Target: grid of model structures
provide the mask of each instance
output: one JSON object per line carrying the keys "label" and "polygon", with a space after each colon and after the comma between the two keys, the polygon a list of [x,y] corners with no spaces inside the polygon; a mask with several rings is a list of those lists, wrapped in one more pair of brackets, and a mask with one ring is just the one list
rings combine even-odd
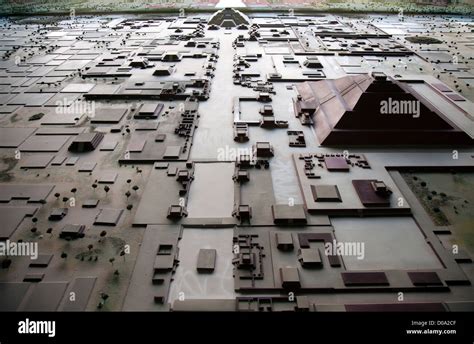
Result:
{"label": "grid of model structures", "polygon": [[473,276],[474,232],[474,104],[473,18],[457,16],[329,15],[245,14],[229,8],[211,14],[183,15],[0,18],[0,237],[1,241],[0,310],[17,311],[124,310],[307,311],[414,310],[437,311],[474,310]]}

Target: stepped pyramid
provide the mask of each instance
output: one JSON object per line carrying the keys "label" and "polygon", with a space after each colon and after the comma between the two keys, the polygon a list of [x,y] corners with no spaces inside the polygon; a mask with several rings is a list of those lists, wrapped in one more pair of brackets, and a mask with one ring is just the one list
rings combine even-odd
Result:
{"label": "stepped pyramid", "polygon": [[222,27],[235,27],[242,24],[248,25],[249,21],[248,17],[241,12],[232,8],[225,8],[218,11],[213,14],[209,20],[208,25],[216,25]]}
{"label": "stepped pyramid", "polygon": [[473,145],[474,141],[472,137],[459,128],[425,98],[403,83],[388,77],[382,73],[374,73],[369,75],[348,76],[333,80],[324,80],[313,82],[305,82],[297,86],[299,96],[294,105],[297,116],[304,116],[311,118],[321,145]]}

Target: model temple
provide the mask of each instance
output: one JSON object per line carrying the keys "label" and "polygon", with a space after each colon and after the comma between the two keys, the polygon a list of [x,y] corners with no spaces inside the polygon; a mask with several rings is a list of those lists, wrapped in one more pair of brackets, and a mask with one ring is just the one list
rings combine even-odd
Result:
{"label": "model temple", "polygon": [[232,8],[224,2],[180,3],[170,9],[164,2],[116,1],[87,1],[72,11],[69,1],[48,2],[8,1],[0,6],[0,45],[0,311],[378,311],[474,311],[474,193],[474,22],[470,3],[442,1],[406,2],[405,12],[390,2],[316,2],[312,6],[295,0],[288,4],[247,0]]}
{"label": "model temple", "polygon": [[348,76],[336,79],[302,83],[296,87],[298,92],[298,100],[296,104],[298,116],[312,122],[321,145],[414,145],[418,144],[431,145],[451,144],[468,145],[474,144],[473,138],[462,130],[450,123],[449,116],[444,115],[425,98],[410,87],[410,84],[387,78],[384,73],[375,73],[368,75]]}

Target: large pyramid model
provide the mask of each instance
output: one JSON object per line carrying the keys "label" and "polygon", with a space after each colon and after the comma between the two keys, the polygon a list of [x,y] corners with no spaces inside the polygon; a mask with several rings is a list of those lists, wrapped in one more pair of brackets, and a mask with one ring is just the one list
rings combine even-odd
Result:
{"label": "large pyramid model", "polygon": [[251,22],[246,15],[239,11],[232,8],[225,8],[218,11],[213,14],[209,20],[208,25],[216,25],[222,27],[235,27],[242,24],[247,25]]}
{"label": "large pyramid model", "polygon": [[297,86],[298,98],[295,102],[295,111],[297,116],[307,123],[312,123],[315,127],[317,136],[321,145],[473,145],[474,141],[472,137],[459,128],[425,98],[403,83],[388,77],[382,73],[375,73],[368,75],[348,76],[332,80],[324,80],[313,82],[305,82]]}

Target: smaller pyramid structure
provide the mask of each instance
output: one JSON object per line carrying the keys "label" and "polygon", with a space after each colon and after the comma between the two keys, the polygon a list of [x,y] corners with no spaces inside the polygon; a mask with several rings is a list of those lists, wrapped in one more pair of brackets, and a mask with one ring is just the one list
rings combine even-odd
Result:
{"label": "smaller pyramid structure", "polygon": [[243,24],[248,25],[250,22],[248,17],[241,12],[232,8],[224,8],[214,13],[209,20],[208,25],[215,25],[226,28],[232,27],[236,27]]}

